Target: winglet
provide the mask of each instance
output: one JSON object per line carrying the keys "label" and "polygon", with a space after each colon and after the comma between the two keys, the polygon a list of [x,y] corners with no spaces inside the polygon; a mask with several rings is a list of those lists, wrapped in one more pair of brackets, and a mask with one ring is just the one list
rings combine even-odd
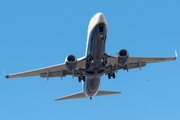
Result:
{"label": "winglet", "polygon": [[5,76],[8,80],[9,76],[9,75],[5,75]]}
{"label": "winglet", "polygon": [[6,75],[3,69],[2,70],[2,71],[5,77],[8,78],[9,78],[9,75]]}
{"label": "winglet", "polygon": [[177,56],[177,51],[175,49],[175,54],[174,61],[176,59],[178,55]]}
{"label": "winglet", "polygon": [[2,70],[2,71],[5,76],[5,73],[3,69]]}

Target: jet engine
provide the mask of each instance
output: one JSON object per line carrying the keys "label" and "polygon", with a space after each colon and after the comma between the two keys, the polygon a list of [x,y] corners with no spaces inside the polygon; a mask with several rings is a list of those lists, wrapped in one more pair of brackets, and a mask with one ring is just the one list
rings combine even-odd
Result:
{"label": "jet engine", "polygon": [[72,71],[75,70],[77,64],[77,60],[75,56],[73,55],[68,55],[65,60],[66,67],[68,71]]}
{"label": "jet engine", "polygon": [[124,67],[127,63],[129,56],[129,54],[127,50],[123,49],[121,49],[118,53],[117,60],[118,58],[118,65],[121,65],[119,66]]}

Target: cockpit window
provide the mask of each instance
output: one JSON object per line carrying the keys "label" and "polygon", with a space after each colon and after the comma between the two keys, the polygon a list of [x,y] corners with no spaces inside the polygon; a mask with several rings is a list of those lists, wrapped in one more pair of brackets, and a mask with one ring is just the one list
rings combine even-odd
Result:
{"label": "cockpit window", "polygon": [[105,28],[101,25],[100,25],[98,31],[102,33],[104,29]]}

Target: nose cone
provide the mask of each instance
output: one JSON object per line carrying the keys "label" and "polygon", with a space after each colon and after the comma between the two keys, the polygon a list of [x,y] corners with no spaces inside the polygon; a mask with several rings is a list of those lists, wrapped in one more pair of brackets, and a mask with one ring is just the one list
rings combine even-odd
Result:
{"label": "nose cone", "polygon": [[97,13],[96,15],[98,23],[99,22],[106,22],[105,18],[103,14],[104,13]]}

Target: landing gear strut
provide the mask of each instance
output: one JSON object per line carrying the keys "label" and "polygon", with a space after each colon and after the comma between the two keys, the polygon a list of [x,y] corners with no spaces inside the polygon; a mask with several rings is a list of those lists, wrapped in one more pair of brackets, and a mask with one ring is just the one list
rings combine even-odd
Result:
{"label": "landing gear strut", "polygon": [[82,79],[85,83],[85,76],[79,76],[78,79],[78,80],[80,83]]}
{"label": "landing gear strut", "polygon": [[114,72],[112,73],[108,73],[108,79],[111,79],[111,76],[114,80],[115,76],[115,73]]}

